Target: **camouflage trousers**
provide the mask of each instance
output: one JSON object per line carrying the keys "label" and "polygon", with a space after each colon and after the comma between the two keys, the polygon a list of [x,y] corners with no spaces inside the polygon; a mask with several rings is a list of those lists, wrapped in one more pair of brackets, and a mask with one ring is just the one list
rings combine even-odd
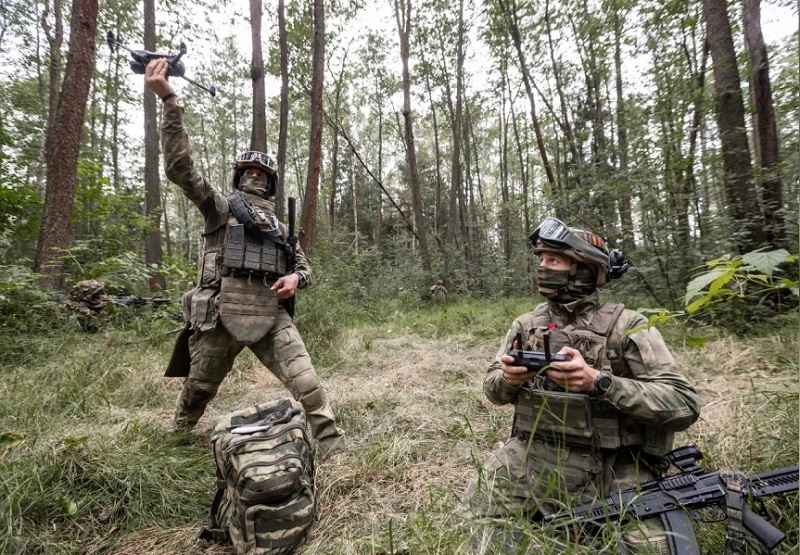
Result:
{"label": "camouflage trousers", "polygon": [[[574,505],[589,502],[603,495],[601,484],[606,482],[606,492],[634,487],[639,483],[656,478],[654,473],[643,466],[626,450],[621,450],[611,465],[589,447],[558,445],[532,439],[525,441],[513,438],[494,453],[469,486],[462,498],[461,513],[470,522],[487,522],[523,516],[527,519],[551,514]],[[620,553],[670,555],[666,533],[659,519],[649,519],[622,530]],[[484,545],[478,551],[482,553],[497,553],[498,549],[485,539],[497,535],[495,531],[485,528],[481,530],[473,528],[473,546]]]}
{"label": "camouflage trousers", "polygon": [[[287,388],[295,399],[303,405],[313,436],[318,442],[332,444],[344,439],[344,433],[336,425],[331,405],[314,369],[309,355],[300,335],[288,314],[281,310],[269,332],[258,342],[248,347],[256,356]],[[189,349],[191,357],[190,373],[184,382],[182,391],[178,399],[175,417],[175,427],[181,429],[190,429],[195,426],[203,414],[207,405],[216,395],[221,383],[232,368],[235,358],[246,345],[239,342],[219,322],[213,328],[206,331],[196,330],[189,340]]]}

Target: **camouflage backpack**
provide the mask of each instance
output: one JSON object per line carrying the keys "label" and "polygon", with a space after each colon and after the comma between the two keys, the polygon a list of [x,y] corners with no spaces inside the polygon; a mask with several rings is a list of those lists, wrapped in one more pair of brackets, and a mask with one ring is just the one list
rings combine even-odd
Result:
{"label": "camouflage backpack", "polygon": [[236,411],[226,416],[217,424],[211,438],[216,465],[218,490],[211,509],[210,526],[201,533],[202,538],[229,540],[238,555],[282,555],[292,553],[303,541],[313,522],[315,515],[315,495],[313,454],[306,431],[306,418],[302,407],[287,399],[260,404]]}

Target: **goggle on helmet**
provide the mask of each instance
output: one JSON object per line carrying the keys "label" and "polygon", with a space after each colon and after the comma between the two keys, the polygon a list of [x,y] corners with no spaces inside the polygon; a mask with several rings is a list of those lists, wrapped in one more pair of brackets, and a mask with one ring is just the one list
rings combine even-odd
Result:
{"label": "goggle on helmet", "polygon": [[278,170],[276,162],[267,154],[257,151],[247,151],[238,156],[234,165],[234,171],[233,184],[235,189],[238,188],[239,181],[245,170],[249,168],[254,168],[263,171],[267,177],[269,188],[267,196],[273,196],[277,191],[277,182]]}
{"label": "goggle on helmet", "polygon": [[550,251],[564,254],[580,262],[588,263],[602,268],[602,272],[598,272],[597,281],[597,286],[601,286],[611,280],[621,277],[628,270],[628,262],[622,250],[614,249],[609,251],[604,240],[595,234],[581,230],[572,230],[555,217],[548,217],[528,236],[535,248],[535,252]]}

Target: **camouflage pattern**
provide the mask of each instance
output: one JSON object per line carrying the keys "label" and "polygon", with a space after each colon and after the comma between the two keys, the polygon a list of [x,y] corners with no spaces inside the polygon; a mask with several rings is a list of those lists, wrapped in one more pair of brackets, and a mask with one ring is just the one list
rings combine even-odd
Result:
{"label": "camouflage pattern", "polygon": [[[183,123],[183,107],[165,103],[161,136],[166,174],[198,208],[204,217],[205,248],[198,266],[198,287],[181,301],[190,325],[195,332],[188,343],[192,360],[189,374],[179,398],[175,418],[176,427],[191,428],[196,424],[232,366],[236,356],[246,345],[274,373],[304,407],[315,439],[326,444],[343,444],[343,432],[336,426],[330,403],[319,381],[298,331],[270,288],[274,280],[233,274],[224,264],[224,253],[229,224],[229,206],[227,198],[195,171],[191,144]],[[268,201],[242,193],[242,197],[257,205],[264,216],[263,223],[275,222],[285,237],[287,227],[274,218],[273,205]],[[307,258],[298,246],[295,271],[300,277],[299,289],[311,285],[314,279]]]}
{"label": "camouflage pattern", "polygon": [[442,280],[438,280],[434,285],[430,287],[430,292],[433,299],[437,300],[441,300],[445,298],[447,294],[447,290]]}
{"label": "camouflage pattern", "polygon": [[212,434],[212,445],[218,474],[220,491],[211,512],[211,528],[227,530],[238,555],[280,555],[294,552],[313,524],[315,513],[315,473],[312,453],[306,432],[306,420],[302,409],[289,399],[260,404],[235,411],[220,420]]}
{"label": "camouflage pattern", "polygon": [[92,316],[97,314],[106,306],[109,301],[110,297],[104,294],[104,284],[96,280],[81,280],[71,287],[63,303],[67,308],[75,312],[84,316]]}
{"label": "camouflage pattern", "polygon": [[[587,502],[618,488],[630,488],[643,481],[652,479],[668,465],[663,455],[672,445],[673,434],[690,426],[699,416],[699,397],[695,390],[678,369],[661,336],[655,328],[646,329],[647,319],[632,310],[621,311],[613,327],[609,344],[618,343],[604,354],[585,345],[572,344],[594,368],[612,373],[615,377],[612,386],[601,401],[618,414],[619,429],[638,429],[646,431],[639,446],[636,441],[625,441],[619,449],[603,449],[605,437],[581,444],[564,435],[542,435],[534,418],[530,433],[518,433],[495,452],[464,494],[463,511],[468,517],[500,517],[527,514],[548,514],[573,504]],[[484,381],[484,393],[493,404],[502,405],[517,402],[523,388],[511,385],[503,379],[500,358],[510,350],[517,333],[523,334],[523,347],[538,348],[537,329],[554,324],[553,332],[573,327],[590,328],[601,307],[596,293],[584,299],[566,304],[549,302],[516,319],[506,335]],[[643,552],[644,546],[656,553],[666,548],[660,523],[648,521],[642,529],[624,535],[623,539],[635,553]],[[558,352],[564,340],[556,332],[550,346],[553,352]],[[596,427],[597,435],[620,433],[612,427]],[[643,327],[634,333],[626,332]]]}

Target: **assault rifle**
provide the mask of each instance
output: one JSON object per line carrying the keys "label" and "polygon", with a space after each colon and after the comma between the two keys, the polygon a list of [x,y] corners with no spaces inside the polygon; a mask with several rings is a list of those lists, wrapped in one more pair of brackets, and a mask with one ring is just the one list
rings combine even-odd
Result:
{"label": "assault rifle", "polygon": [[[293,197],[288,197],[288,228],[287,249],[288,260],[287,269],[287,276],[295,272],[297,244],[298,239],[295,233],[295,221],[296,199]],[[296,299],[296,294],[290,298],[282,301],[284,308],[292,319],[294,319]]]}
{"label": "assault rifle", "polygon": [[[696,445],[692,445],[673,450],[667,456],[680,473],[645,483],[639,487],[613,493],[607,498],[547,516],[544,520],[546,528],[600,529],[612,522],[660,517],[666,531],[671,555],[700,555],[697,539],[693,528],[683,514],[687,511],[694,520],[703,522],[696,509],[715,507],[727,510],[729,517],[728,539],[732,548],[744,554],[746,541],[769,552],[776,548],[785,538],[785,534],[750,508],[747,500],[760,500],[768,496],[798,493],[798,465],[747,477],[740,473],[721,470],[705,471],[695,463],[704,457]],[[741,515],[741,522],[731,522],[731,513]]]}
{"label": "assault rifle", "polygon": [[543,335],[544,343],[544,352],[536,351],[527,351],[521,350],[522,342],[522,334],[517,332],[515,342],[517,349],[510,350],[507,354],[515,359],[512,365],[525,367],[528,371],[541,372],[553,361],[563,362],[570,360],[566,356],[559,354],[551,354],[549,342],[549,330]]}
{"label": "assault rifle", "polygon": [[110,302],[122,305],[140,305],[151,304],[158,306],[172,303],[170,298],[163,298],[145,297],[137,295],[135,296],[126,296],[121,294],[109,298]]}
{"label": "assault rifle", "polygon": [[180,49],[178,54],[162,54],[145,50],[134,50],[118,42],[113,31],[109,30],[107,33],[106,38],[109,47],[113,50],[117,47],[124,49],[130,53],[132,59],[130,63],[131,70],[136,74],[144,74],[146,66],[153,60],[163,58],[167,59],[169,65],[168,76],[180,77],[192,84],[206,91],[213,97],[216,93],[216,87],[212,85],[207,87],[185,76],[185,66],[180,60],[187,52],[187,48],[184,42],[180,42]]}

